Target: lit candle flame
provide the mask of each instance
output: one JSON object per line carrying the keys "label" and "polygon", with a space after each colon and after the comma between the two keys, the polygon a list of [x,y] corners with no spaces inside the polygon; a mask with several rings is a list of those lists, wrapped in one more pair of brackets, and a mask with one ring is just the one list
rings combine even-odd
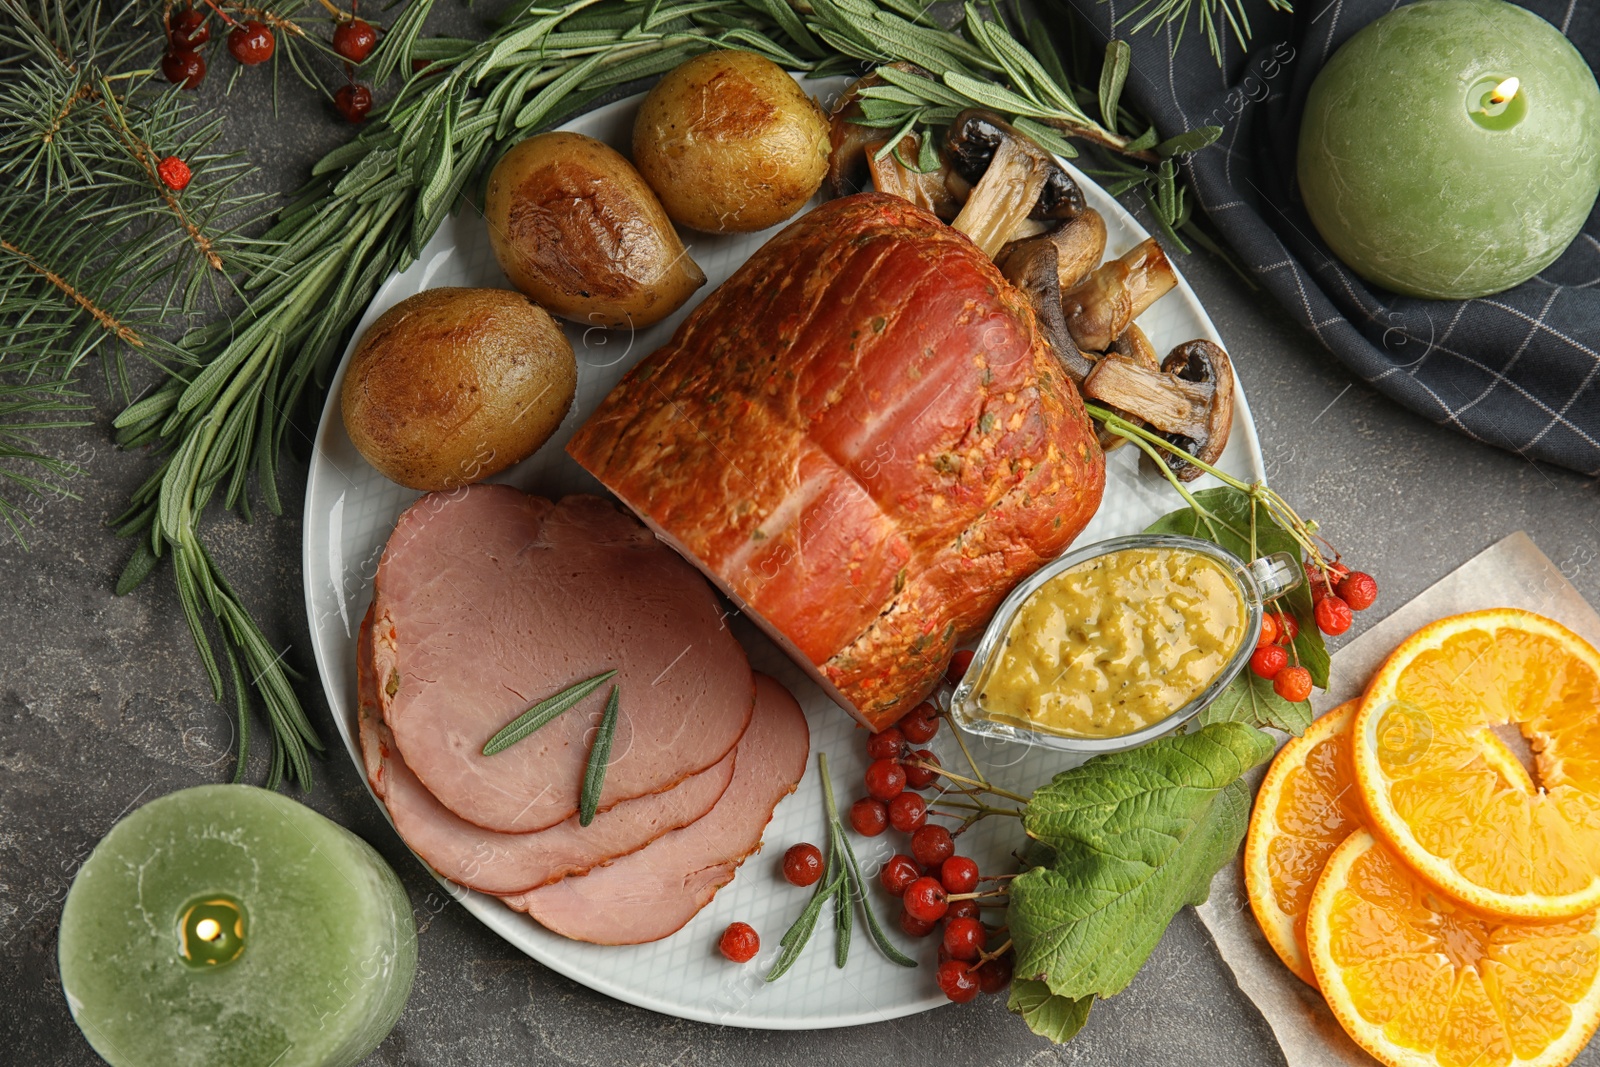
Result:
{"label": "lit candle flame", "polygon": [[1513,76],[1503,81],[1493,89],[1489,95],[1490,103],[1496,105],[1503,104],[1512,99],[1520,89],[1520,80]]}
{"label": "lit candle flame", "polygon": [[204,941],[209,942],[216,940],[221,933],[221,925],[215,920],[208,917],[197,922],[195,930],[197,937]]}

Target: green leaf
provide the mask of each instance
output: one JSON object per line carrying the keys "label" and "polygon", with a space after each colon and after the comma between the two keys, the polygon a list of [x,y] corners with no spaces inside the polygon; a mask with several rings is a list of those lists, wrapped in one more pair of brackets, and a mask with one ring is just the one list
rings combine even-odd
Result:
{"label": "green leaf", "polygon": [[613,685],[607,700],[600,725],[593,741],[586,765],[580,794],[579,817],[580,826],[588,827],[596,816],[618,718],[620,686]]}
{"label": "green leaf", "polygon": [[1062,158],[1075,158],[1078,154],[1077,149],[1053,128],[1025,117],[1018,117],[1012,124],[1020,131],[1026,134],[1047,151]]}
{"label": "green leaf", "polygon": [[[1244,559],[1249,559],[1278,552],[1287,552],[1299,562],[1303,559],[1299,544],[1271,517],[1266,507],[1258,501],[1254,504],[1256,523],[1255,550],[1253,556],[1249,537],[1251,501],[1247,493],[1225,486],[1194,493],[1195,501],[1212,515],[1209,519],[1186,507],[1165,515],[1147,528],[1146,533],[1170,533],[1198,537],[1218,544]],[[1300,625],[1298,635],[1293,643],[1294,660],[1308,669],[1316,686],[1326,689],[1329,679],[1330,659],[1323,639],[1313,620],[1310,590],[1303,584],[1273,602],[1273,608],[1287,608]]]}
{"label": "green leaf", "polygon": [[1155,146],[1156,153],[1164,159],[1201,150],[1213,143],[1221,136],[1223,127],[1212,125],[1185,132],[1160,143]]}
{"label": "green leaf", "polygon": [[1033,1032],[1058,1044],[1066,1043],[1085,1025],[1094,997],[1086,997],[1073,999],[1052,994],[1045,982],[1018,978],[1013,981],[1007,1005],[1010,1011],[1021,1016]]}
{"label": "green leaf", "polygon": [[1155,146],[1159,136],[1155,127],[1151,126],[1141,135],[1128,143],[1123,150],[1126,154],[1134,154],[1148,150]]}
{"label": "green leaf", "polygon": [[1217,698],[1201,712],[1196,721],[1202,725],[1218,722],[1237,722],[1258,727],[1270,727],[1299,737],[1315,717],[1308,700],[1292,704],[1276,694],[1271,681],[1260,677],[1249,670],[1241,671]]}
{"label": "green leaf", "polygon": [[1125,40],[1114,39],[1108,42],[1099,87],[1099,105],[1103,125],[1113,133],[1117,133],[1117,118],[1120,98],[1131,63],[1131,48]]}
{"label": "green leaf", "polygon": [[1059,775],[1032,796],[1023,818],[1026,832],[1057,850],[1051,865],[1027,870],[1011,881],[1007,919],[1017,953],[1016,974],[1044,981],[1052,994],[1072,1000],[1117,994],[1132,980],[1181,906],[1205,901],[1213,875],[1234,855],[1247,827],[1250,795],[1241,775],[1270,756],[1275,746],[1268,735],[1239,723],[1216,723],[1189,734],[1171,735],[1134,750],[1097,757]]}
{"label": "green leaf", "polygon": [[540,728],[580,701],[617,673],[615,668],[577,683],[544,700],[537,702],[495,734],[483,747],[482,754],[488,756],[496,754]]}

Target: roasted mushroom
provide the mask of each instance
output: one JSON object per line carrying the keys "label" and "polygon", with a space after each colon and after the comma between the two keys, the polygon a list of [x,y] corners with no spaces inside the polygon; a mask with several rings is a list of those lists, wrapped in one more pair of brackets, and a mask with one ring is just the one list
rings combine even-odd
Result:
{"label": "roasted mushroom", "polygon": [[[1138,324],[1130,324],[1111,346],[1110,352],[1133,359],[1154,370],[1159,370],[1161,363],[1160,357]],[[1108,453],[1127,444],[1129,439],[1102,427],[1099,430],[1099,439],[1103,451]],[[1133,413],[1113,408],[1115,413],[1138,426],[1145,427],[1144,421]]]}
{"label": "roasted mushroom", "polygon": [[1074,382],[1081,385],[1094,366],[1074,342],[1063,314],[1060,281],[1060,246],[1050,234],[1010,244],[998,264],[1008,280],[1027,295],[1041,329],[1063,367]]}
{"label": "roasted mushroom", "polygon": [[[875,141],[881,145],[885,138],[882,130],[853,121],[862,117],[860,90],[885,84],[884,79],[875,71],[852,83],[836,104],[830,116],[830,153],[826,181],[834,197],[861,192],[868,175],[868,144]],[[915,76],[932,79],[929,72],[911,63],[898,62],[888,65],[893,69]]]}
{"label": "roasted mushroom", "polygon": [[961,206],[947,186],[943,168],[924,173],[913,170],[902,164],[901,160],[917,160],[920,144],[916,135],[909,134],[902,138],[897,150],[879,156],[887,141],[879,141],[866,144],[865,149],[868,170],[878,192],[898,196],[930,211],[945,221],[955,218]]}
{"label": "roasted mushroom", "polygon": [[[1233,378],[1230,361],[1223,349],[1208,340],[1198,339],[1177,346],[1156,369],[1139,356],[1112,351],[1097,361],[1082,386],[1084,396],[1138,417],[1180,449],[1209,464],[1215,462],[1227,444],[1232,418]],[[1203,472],[1197,467],[1183,460],[1169,459],[1167,464],[1182,481],[1194,480]]]}
{"label": "roasted mushroom", "polygon": [[1080,282],[1100,264],[1106,246],[1107,232],[1103,217],[1096,210],[1086,208],[1081,214],[1070,220],[1055,225],[1039,237],[1015,241],[1004,249],[997,259],[997,263],[1003,264],[1017,248],[1034,240],[1048,241],[1056,247],[1058,279],[1061,291],[1068,291]]}
{"label": "roasted mushroom", "polygon": [[952,172],[961,180],[972,185],[971,192],[952,225],[970,237],[978,247],[993,256],[1007,243],[1037,228],[1026,223],[1073,219],[1087,210],[1082,191],[1051,154],[995,114],[979,109],[969,109],[957,115],[948,132],[946,146]]}
{"label": "roasted mushroom", "polygon": [[1136,317],[1176,285],[1176,276],[1165,254],[1154,238],[1149,238],[1120,258],[1103,264],[1063,295],[1065,315],[1075,341],[1085,351],[1104,352]]}

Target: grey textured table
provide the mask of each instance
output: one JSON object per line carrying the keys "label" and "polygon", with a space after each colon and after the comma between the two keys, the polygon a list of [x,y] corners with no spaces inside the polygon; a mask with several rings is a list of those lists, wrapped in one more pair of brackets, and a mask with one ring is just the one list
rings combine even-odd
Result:
{"label": "grey textured table", "polygon": [[[131,598],[109,593],[127,551],[103,526],[153,466],[148,454],[119,452],[108,444],[112,408],[104,402],[96,425],[65,438],[64,451],[89,470],[73,487],[82,499],[52,499],[39,504],[28,551],[8,536],[0,545],[7,592],[0,604],[0,1018],[0,1062],[33,1065],[85,1065],[99,1062],[70,1019],[56,978],[55,937],[62,902],[76,867],[123,812],[158,795],[230,775],[232,735],[228,711],[212,703],[166,570]],[[1181,912],[1142,974],[1125,993],[1096,1007],[1083,1034],[1060,1050],[1033,1036],[995,998],[875,1026],[804,1034],[746,1031],[680,1021],[609,1000],[519,954],[445,897],[380,816],[342,750],[314,678],[299,689],[332,752],[305,802],[371,841],[399,871],[411,895],[421,941],[416,989],[398,1027],[368,1064],[467,1067],[520,1064],[827,1064],[937,1062],[943,1067],[1066,1063],[1227,1065],[1283,1062],[1263,1021],[1238,990],[1191,911]],[[1383,586],[1377,607],[1357,619],[1356,633],[1504,534],[1524,528],[1591,601],[1600,605],[1600,484],[1532,465],[1419,420],[1356,381],[1270,303],[1217,261],[1199,253],[1179,262],[1228,344],[1257,418],[1271,481]],[[291,514],[246,525],[229,516],[214,516],[207,531],[221,564],[296,668],[312,672],[301,592],[299,511],[305,464],[289,463],[282,492]],[[348,134],[327,109],[285,76],[275,118],[264,71],[245,72],[223,106],[228,61],[220,55],[202,98],[228,108],[230,143],[249,152],[274,188],[297,187],[313,160]],[[455,13],[453,32],[469,31],[470,16]],[[1600,1049],[1590,1048],[1578,1062],[1600,1066]]]}

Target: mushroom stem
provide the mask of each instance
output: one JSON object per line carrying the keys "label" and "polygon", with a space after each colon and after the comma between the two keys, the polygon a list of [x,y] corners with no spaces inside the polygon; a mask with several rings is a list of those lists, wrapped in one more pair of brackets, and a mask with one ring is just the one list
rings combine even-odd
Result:
{"label": "mushroom stem", "polygon": [[1136,317],[1176,285],[1176,275],[1164,252],[1151,237],[1120,258],[1103,264],[1062,296],[1066,317],[1076,343],[1085,351],[1104,352]]}
{"label": "mushroom stem", "polygon": [[988,256],[993,257],[1012,237],[1019,224],[1026,220],[1044,185],[1046,176],[1024,149],[1009,139],[1001,143],[987,169],[951,226],[964,233]]}
{"label": "mushroom stem", "polygon": [[1085,395],[1138,416],[1161,433],[1196,438],[1203,437],[1216,387],[1209,383],[1189,382],[1145,364],[1136,358],[1113,353],[1099,359],[1083,384]]}
{"label": "mushroom stem", "polygon": [[950,192],[945,181],[947,170],[943,167],[928,173],[920,173],[903,166],[900,160],[917,158],[920,142],[915,134],[907,134],[900,142],[897,150],[878,158],[878,154],[887,142],[877,141],[866,145],[867,166],[876,190],[907,200],[947,221],[957,216],[961,205]]}
{"label": "mushroom stem", "polygon": [[1062,310],[1058,263],[1059,247],[1052,233],[1032,239],[1016,242],[1008,246],[998,264],[1006,278],[1027,296],[1039,326],[1063,367],[1075,383],[1081,384],[1093,366],[1073,341]]}

